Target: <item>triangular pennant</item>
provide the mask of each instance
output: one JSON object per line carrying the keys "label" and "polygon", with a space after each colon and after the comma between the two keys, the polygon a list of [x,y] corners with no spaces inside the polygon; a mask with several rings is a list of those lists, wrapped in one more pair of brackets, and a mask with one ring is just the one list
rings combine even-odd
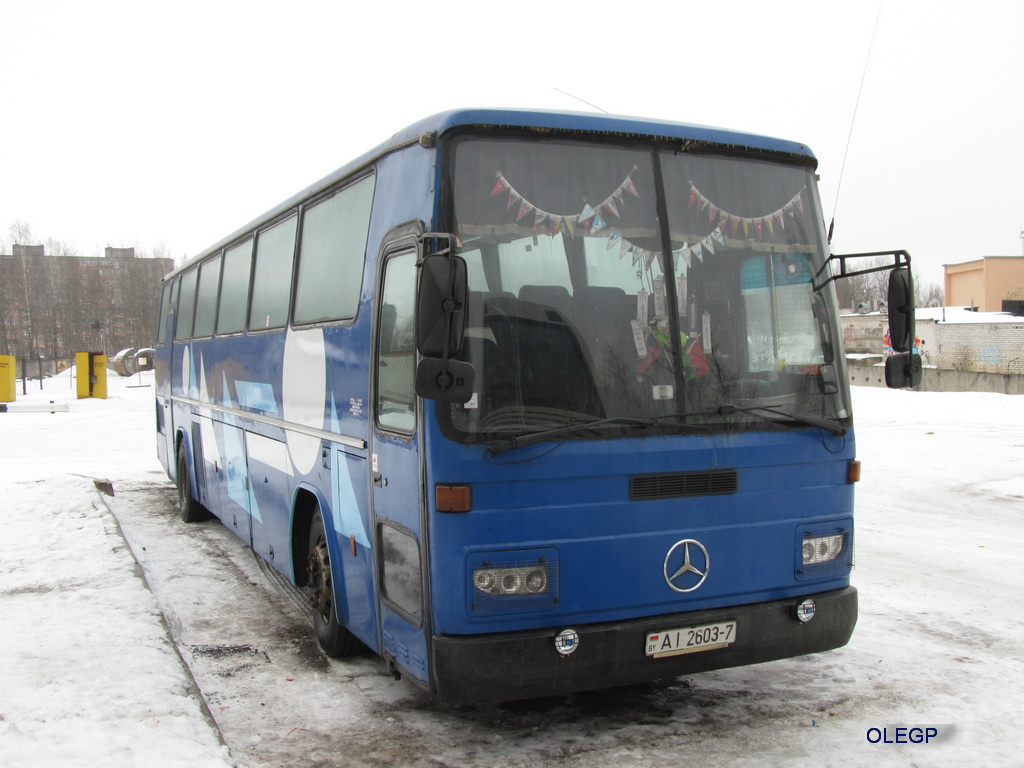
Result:
{"label": "triangular pennant", "polygon": [[740,221],[739,219],[734,217],[730,222],[731,232],[731,236],[735,238],[736,237]]}
{"label": "triangular pennant", "polygon": [[513,190],[510,190],[509,193],[507,206],[507,210],[511,210],[521,199],[517,193]]}
{"label": "triangular pennant", "polygon": [[774,235],[774,224],[773,219],[769,217],[769,218],[766,219],[767,226],[768,224],[769,231],[771,235]]}
{"label": "triangular pennant", "polygon": [[623,186],[625,190],[634,196],[638,198],[640,197],[639,193],[633,181],[632,180],[631,176],[627,176]]}
{"label": "triangular pennant", "polygon": [[595,216],[596,212],[589,204],[585,204],[583,210],[577,218],[579,222],[583,222]]}
{"label": "triangular pennant", "polygon": [[591,223],[590,231],[592,234],[599,231],[607,226],[607,222],[599,216],[596,215]]}
{"label": "triangular pennant", "polygon": [[801,214],[803,214],[804,210],[802,198],[802,192],[798,192],[794,199],[794,204]]}
{"label": "triangular pennant", "polygon": [[719,245],[724,246],[725,244],[724,236],[720,226],[711,233],[711,236],[715,242]]}
{"label": "triangular pennant", "polygon": [[548,218],[548,214],[538,209],[536,211],[536,218],[534,226],[536,230],[544,226]]}
{"label": "triangular pennant", "polygon": [[762,238],[763,224],[763,220],[759,219],[754,221],[755,228],[758,238]]}
{"label": "triangular pennant", "polygon": [[714,242],[712,237],[709,234],[701,243],[703,249],[707,251],[709,254],[714,255],[715,252],[714,247]]}
{"label": "triangular pennant", "polygon": [[574,220],[570,217],[566,217],[563,221],[563,228],[571,237],[575,237],[574,224]]}
{"label": "triangular pennant", "polygon": [[510,186],[504,178],[499,172],[498,176],[497,181],[490,195],[492,197],[496,195],[505,190],[510,188]]}
{"label": "triangular pennant", "polygon": [[612,199],[610,198],[603,204],[603,208],[609,211],[613,214],[618,217],[619,216],[619,212]]}
{"label": "triangular pennant", "polygon": [[608,237],[608,241],[606,245],[606,250],[611,250],[615,246],[620,243],[622,238],[620,233],[613,230]]}
{"label": "triangular pennant", "polygon": [[701,244],[696,244],[690,249],[699,262],[703,262],[703,248]]}
{"label": "triangular pennant", "polygon": [[744,238],[749,238],[749,227],[750,221],[747,219],[743,219],[742,221],[744,233]]}
{"label": "triangular pennant", "polygon": [[699,193],[696,187],[691,184],[691,190],[689,198],[688,207],[692,207],[693,203],[700,197]]}
{"label": "triangular pennant", "polygon": [[718,215],[719,211],[714,205],[711,205],[709,209],[708,221],[709,225],[714,222]]}

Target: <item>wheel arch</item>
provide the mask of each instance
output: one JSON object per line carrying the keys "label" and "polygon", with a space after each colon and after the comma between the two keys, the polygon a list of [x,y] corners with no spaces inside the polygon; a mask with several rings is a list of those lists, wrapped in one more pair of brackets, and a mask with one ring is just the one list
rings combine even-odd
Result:
{"label": "wheel arch", "polygon": [[319,511],[321,515],[331,557],[332,567],[337,555],[336,548],[333,544],[334,530],[326,500],[318,489],[301,483],[295,490],[292,508],[291,537],[292,575],[295,585],[301,587],[307,585],[307,575],[305,566],[309,543],[310,528],[314,515]]}

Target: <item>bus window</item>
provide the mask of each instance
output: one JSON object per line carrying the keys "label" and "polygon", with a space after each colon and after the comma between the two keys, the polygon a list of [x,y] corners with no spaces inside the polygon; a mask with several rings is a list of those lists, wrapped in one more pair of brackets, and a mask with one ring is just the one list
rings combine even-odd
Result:
{"label": "bus window", "polygon": [[217,334],[235,333],[244,330],[247,306],[253,240],[247,241],[228,250],[225,255],[222,273],[222,282],[217,327]]}
{"label": "bus window", "polygon": [[387,262],[381,301],[377,372],[377,421],[382,428],[411,433],[415,426],[415,394],[414,390],[416,254],[411,251],[394,257]]}
{"label": "bus window", "polygon": [[183,275],[181,279],[181,291],[176,316],[175,341],[184,340],[191,337],[195,303],[198,269],[193,269]]}
{"label": "bus window", "polygon": [[312,323],[354,318],[357,313],[375,178],[371,176],[308,208],[304,213],[296,285],[296,301],[293,320],[296,324]]}
{"label": "bus window", "polygon": [[157,334],[157,345],[164,344],[166,337],[166,324],[171,301],[172,287],[177,283],[168,282],[164,284],[161,294],[161,299],[159,319],[159,324]]}
{"label": "bus window", "polygon": [[199,273],[198,295],[196,302],[196,313],[193,334],[196,337],[212,336],[216,315],[217,294],[220,278],[222,261],[220,256],[217,257],[202,264]]}
{"label": "bus window", "polygon": [[293,216],[285,221],[259,234],[256,249],[252,294],[248,326],[249,330],[260,330],[283,327],[287,320],[296,231],[297,217]]}

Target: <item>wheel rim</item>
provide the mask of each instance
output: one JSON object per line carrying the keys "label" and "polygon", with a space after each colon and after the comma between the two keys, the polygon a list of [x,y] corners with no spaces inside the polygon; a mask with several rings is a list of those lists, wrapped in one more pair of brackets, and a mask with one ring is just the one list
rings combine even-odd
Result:
{"label": "wheel rim", "polygon": [[333,594],[330,571],[329,557],[326,540],[323,534],[318,532],[310,552],[308,562],[308,581],[313,593],[313,604],[321,619],[326,623],[330,621],[333,601]]}

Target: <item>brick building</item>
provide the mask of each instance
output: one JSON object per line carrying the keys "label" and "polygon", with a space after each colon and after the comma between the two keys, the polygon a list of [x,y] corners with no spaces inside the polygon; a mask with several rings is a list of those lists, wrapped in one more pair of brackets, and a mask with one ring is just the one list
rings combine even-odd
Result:
{"label": "brick building", "polygon": [[134,248],[106,248],[104,257],[47,256],[43,245],[14,245],[11,255],[0,255],[0,353],[35,359],[41,357],[51,361],[71,359],[76,351],[100,351],[111,355],[124,348],[153,346],[157,321],[159,286],[161,278],[174,267],[169,258],[136,258]]}

